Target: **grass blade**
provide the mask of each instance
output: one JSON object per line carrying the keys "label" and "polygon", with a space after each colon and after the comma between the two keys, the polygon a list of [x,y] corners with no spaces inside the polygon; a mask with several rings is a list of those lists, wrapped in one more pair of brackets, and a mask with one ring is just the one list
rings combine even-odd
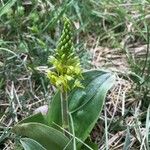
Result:
{"label": "grass blade", "polygon": [[0,8],[0,17],[9,11],[12,6],[14,5],[17,0],[9,0],[5,5]]}

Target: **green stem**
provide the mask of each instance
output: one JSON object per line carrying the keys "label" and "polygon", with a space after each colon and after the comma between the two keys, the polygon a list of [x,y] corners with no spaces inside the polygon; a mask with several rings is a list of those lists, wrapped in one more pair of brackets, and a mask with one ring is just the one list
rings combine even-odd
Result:
{"label": "green stem", "polygon": [[73,119],[70,112],[69,111],[70,123],[73,137],[73,150],[77,150],[76,144],[76,140],[74,126]]}
{"label": "green stem", "polygon": [[69,132],[69,116],[68,111],[69,113],[68,108],[67,93],[67,92],[63,90],[61,93],[61,107],[62,121],[62,126],[64,129],[64,131],[65,135],[69,137],[70,136],[66,133],[68,132],[65,132],[65,130]]}

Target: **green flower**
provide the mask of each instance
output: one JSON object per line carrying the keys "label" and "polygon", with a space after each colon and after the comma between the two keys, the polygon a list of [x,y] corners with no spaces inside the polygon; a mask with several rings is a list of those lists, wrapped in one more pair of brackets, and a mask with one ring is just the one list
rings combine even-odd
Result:
{"label": "green flower", "polygon": [[[80,80],[82,77],[82,70],[80,64],[79,58],[76,56],[75,56],[73,43],[72,36],[73,31],[72,30],[72,26],[70,21],[68,18],[64,18],[64,27],[62,33],[62,34],[57,45],[56,52],[55,56],[51,56],[49,57],[49,61],[53,66],[55,69],[55,71],[52,71],[48,70],[47,75],[53,85],[54,85],[61,90],[65,90],[66,91],[71,89],[75,87],[83,87],[81,83],[80,84]],[[69,83],[72,82],[72,84]]]}

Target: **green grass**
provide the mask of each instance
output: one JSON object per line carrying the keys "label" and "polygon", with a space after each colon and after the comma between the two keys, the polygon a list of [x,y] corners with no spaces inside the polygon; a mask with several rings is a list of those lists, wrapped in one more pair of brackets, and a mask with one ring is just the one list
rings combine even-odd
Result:
{"label": "green grass", "polygon": [[[76,26],[80,26],[74,31],[75,39],[74,40],[76,49],[84,69],[91,69],[96,67],[91,62],[99,63],[99,66],[105,69],[109,69],[105,64],[114,60],[114,54],[120,57],[118,63],[122,61],[123,54],[128,62],[126,70],[121,70],[116,67],[118,75],[118,83],[108,96],[105,110],[91,134],[91,138],[98,143],[101,150],[105,149],[128,149],[126,146],[130,145],[130,149],[149,150],[149,123],[150,85],[150,64],[149,37],[150,23],[149,18],[150,0],[133,0],[129,1],[123,0],[88,0],[84,1],[78,0],[66,0],[62,2],[61,0],[33,0],[29,1],[1,0],[0,5],[0,149],[4,149],[8,146],[14,148],[14,137],[8,130],[17,122],[34,111],[35,108],[48,103],[55,89],[51,87],[49,81],[45,76],[43,70],[36,70],[40,66],[50,66],[47,61],[49,55],[53,55],[56,47],[56,42],[62,30],[62,26],[61,17],[65,14],[69,17]],[[98,62],[92,56],[101,54]],[[108,48],[108,52],[104,52],[104,48]],[[98,48],[98,54],[94,51]],[[102,59],[105,59],[105,63],[102,63]],[[104,130],[99,129],[104,127],[105,126]],[[110,57],[106,54],[109,53]]]}

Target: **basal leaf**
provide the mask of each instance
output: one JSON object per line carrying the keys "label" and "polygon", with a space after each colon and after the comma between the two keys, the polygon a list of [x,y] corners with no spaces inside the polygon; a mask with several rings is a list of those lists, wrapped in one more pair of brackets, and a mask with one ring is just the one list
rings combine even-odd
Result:
{"label": "basal leaf", "polygon": [[21,138],[21,140],[20,141],[24,149],[25,150],[46,150],[43,146],[36,141],[32,139],[28,138]]}
{"label": "basal leaf", "polygon": [[[85,88],[84,90],[86,94],[80,99],[75,108],[69,107],[69,109],[72,113],[71,114],[73,119],[75,132],[75,135],[79,138],[84,141],[89,135],[95,124],[96,123],[102,109],[103,104],[107,93],[114,83],[115,79],[115,76],[110,73],[105,72],[101,71],[89,71],[91,72],[87,72],[83,75],[85,76],[84,83]],[[76,103],[74,97],[72,100],[71,95],[69,101],[69,106],[71,106],[71,103]],[[77,92],[79,91],[75,91],[72,96],[72,98],[75,93],[77,95]]]}
{"label": "basal leaf", "polygon": [[[27,137],[32,139],[36,141],[44,147],[45,149],[50,150],[61,150],[67,146],[69,142],[69,140],[64,134],[57,130],[53,128],[40,123],[22,123],[24,124],[19,124],[12,129],[13,132],[24,137]],[[65,149],[67,150],[71,150],[71,144]]]}

